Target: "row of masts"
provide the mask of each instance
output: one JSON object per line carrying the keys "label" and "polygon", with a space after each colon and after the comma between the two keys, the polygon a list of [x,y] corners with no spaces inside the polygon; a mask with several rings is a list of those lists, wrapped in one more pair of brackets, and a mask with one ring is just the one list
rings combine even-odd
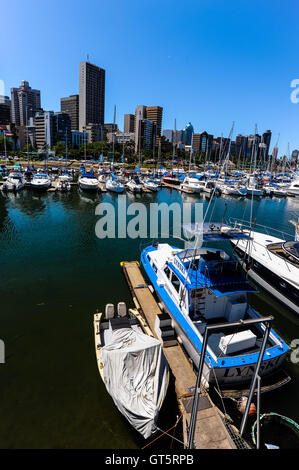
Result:
{"label": "row of masts", "polygon": [[[273,155],[267,159],[265,157],[265,150],[266,146],[263,141],[258,146],[256,141],[257,131],[257,125],[255,125],[254,138],[251,151],[250,163],[248,157],[244,151],[242,156],[242,146],[240,146],[236,167],[238,170],[246,168],[251,172],[255,172],[257,169],[273,173],[276,173],[276,167],[275,156]],[[231,155],[231,145],[233,132],[235,123],[233,122],[228,138],[223,145],[223,133],[221,136],[218,154],[218,162],[215,158],[213,165],[216,163],[223,174],[226,174]],[[173,146],[171,169],[173,173],[176,164],[179,165],[179,160],[177,156],[177,143],[176,120],[175,118],[174,123]],[[114,162],[115,138],[116,106],[114,106],[114,111],[113,128],[111,142],[111,151],[110,160],[112,166]],[[159,140],[158,151],[158,159],[155,158],[156,134],[153,141],[153,160],[155,167],[162,164],[161,157],[161,140]],[[206,145],[204,163],[204,169],[209,169],[212,163],[210,159],[211,155],[211,149],[207,141]],[[289,155],[289,144],[288,142],[287,153],[287,160],[285,157],[281,169],[284,175],[287,171]],[[45,128],[45,168],[46,170],[48,152],[47,137],[47,128]],[[191,147],[189,157],[189,172],[193,164],[195,166],[194,157],[194,152]],[[28,122],[27,125],[27,159],[29,164],[29,141]],[[86,137],[84,134],[84,162],[86,165]],[[258,163],[257,159],[258,147],[262,149],[262,157]],[[66,162],[68,153],[67,136],[66,130],[65,144]],[[7,157],[6,135],[4,131],[4,143],[5,157]],[[139,169],[142,162],[141,155],[141,146],[139,141]],[[124,163],[125,143],[123,139],[123,153],[122,158]],[[279,133],[275,146],[277,148],[280,135]],[[228,149],[226,149],[228,141]]]}

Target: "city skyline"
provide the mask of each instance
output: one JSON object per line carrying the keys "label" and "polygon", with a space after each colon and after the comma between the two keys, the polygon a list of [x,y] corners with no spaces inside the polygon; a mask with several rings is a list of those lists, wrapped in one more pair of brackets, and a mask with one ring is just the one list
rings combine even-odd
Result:
{"label": "city skyline", "polygon": [[[237,1],[226,2],[218,0],[211,5],[206,1],[190,2],[185,17],[181,15],[179,4],[167,1],[153,3],[160,9],[161,17],[153,16],[148,6],[140,5],[134,1],[130,2],[131,8],[124,2],[116,1],[116,14],[111,22],[101,22],[101,30],[94,29],[97,19],[109,14],[109,7],[89,0],[85,5],[94,7],[94,16],[83,19],[75,9],[77,2],[73,3],[72,22],[65,16],[71,2],[61,5],[63,21],[55,15],[56,26],[61,32],[60,38],[46,37],[37,50],[43,53],[38,55],[29,45],[34,37],[53,21],[56,2],[38,11],[37,2],[33,0],[30,12],[35,28],[26,28],[29,18],[21,1],[12,1],[12,13],[19,11],[13,24],[5,24],[3,33],[12,36],[10,48],[2,51],[0,78],[5,84],[4,94],[9,96],[9,90],[26,79],[33,88],[41,90],[42,107],[47,110],[59,111],[61,98],[79,93],[78,63],[88,60],[106,70],[106,83],[105,122],[113,122],[114,104],[117,108],[116,121],[122,129],[123,116],[145,102],[163,107],[163,129],[171,129],[176,118],[178,129],[183,129],[190,120],[196,132],[207,130],[210,134],[228,136],[233,120],[235,124],[234,135],[254,133],[255,123],[259,134],[266,129],[272,129],[271,151],[280,133],[279,154],[286,153],[288,141],[291,150],[299,147],[299,105],[291,102],[291,82],[299,77],[296,26],[296,13],[299,7],[293,3],[292,13],[278,1],[268,2],[253,1],[248,5],[239,5]],[[156,35],[151,41],[131,30],[131,26],[137,23],[155,29]],[[27,48],[21,47],[25,28]],[[76,37],[79,22],[83,31]],[[109,47],[105,47],[105,40],[109,36]],[[164,14],[170,21],[163,21]],[[221,21],[225,13],[225,22]]]}

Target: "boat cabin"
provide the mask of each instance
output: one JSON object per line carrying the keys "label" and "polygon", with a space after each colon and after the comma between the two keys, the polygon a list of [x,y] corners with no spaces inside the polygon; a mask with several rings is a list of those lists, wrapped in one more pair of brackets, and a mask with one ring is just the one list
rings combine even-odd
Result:
{"label": "boat cabin", "polygon": [[293,242],[289,241],[290,242],[284,242],[274,243],[267,246],[268,250],[272,253],[287,261],[297,267],[299,267],[299,244],[298,240]]}

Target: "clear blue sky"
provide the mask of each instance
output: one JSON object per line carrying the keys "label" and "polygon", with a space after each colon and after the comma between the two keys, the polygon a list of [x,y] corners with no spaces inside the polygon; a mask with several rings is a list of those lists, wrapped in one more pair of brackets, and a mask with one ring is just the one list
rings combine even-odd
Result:
{"label": "clear blue sky", "polygon": [[138,1],[64,0],[39,1],[35,0],[12,0],[6,3],[2,2],[0,79],[4,80],[7,95],[11,87],[19,86],[22,79],[28,80],[31,86],[41,90],[43,109],[60,110],[60,98],[78,92],[78,65],[89,53],[90,61],[106,69],[106,98],[105,121],[112,122],[114,103],[117,107],[117,123],[123,128],[123,113],[133,113],[137,104],[160,105],[164,107],[163,128],[173,128],[174,117],[180,130],[191,120],[196,132],[206,130],[215,135],[228,135],[232,121],[236,121],[234,136],[238,133],[252,133],[256,122],[260,133],[269,128],[273,131],[272,146],[280,132],[279,153],[285,153],[289,141],[291,150],[299,147],[299,105],[291,102],[291,81],[299,77],[299,37],[298,30],[299,2],[295,0],[196,0],[189,1],[165,0]]}

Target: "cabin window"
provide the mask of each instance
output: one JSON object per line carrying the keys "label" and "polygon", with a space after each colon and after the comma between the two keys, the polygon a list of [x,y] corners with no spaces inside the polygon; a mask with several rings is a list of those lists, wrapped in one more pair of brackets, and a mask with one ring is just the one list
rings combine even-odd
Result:
{"label": "cabin window", "polygon": [[157,273],[157,268],[155,264],[153,262],[152,266],[155,273]]}
{"label": "cabin window", "polygon": [[173,273],[172,278],[172,284],[177,292],[179,292],[180,286],[180,281],[177,276]]}
{"label": "cabin window", "polygon": [[167,265],[164,269],[164,272],[168,278],[170,278],[171,272],[168,266]]}

